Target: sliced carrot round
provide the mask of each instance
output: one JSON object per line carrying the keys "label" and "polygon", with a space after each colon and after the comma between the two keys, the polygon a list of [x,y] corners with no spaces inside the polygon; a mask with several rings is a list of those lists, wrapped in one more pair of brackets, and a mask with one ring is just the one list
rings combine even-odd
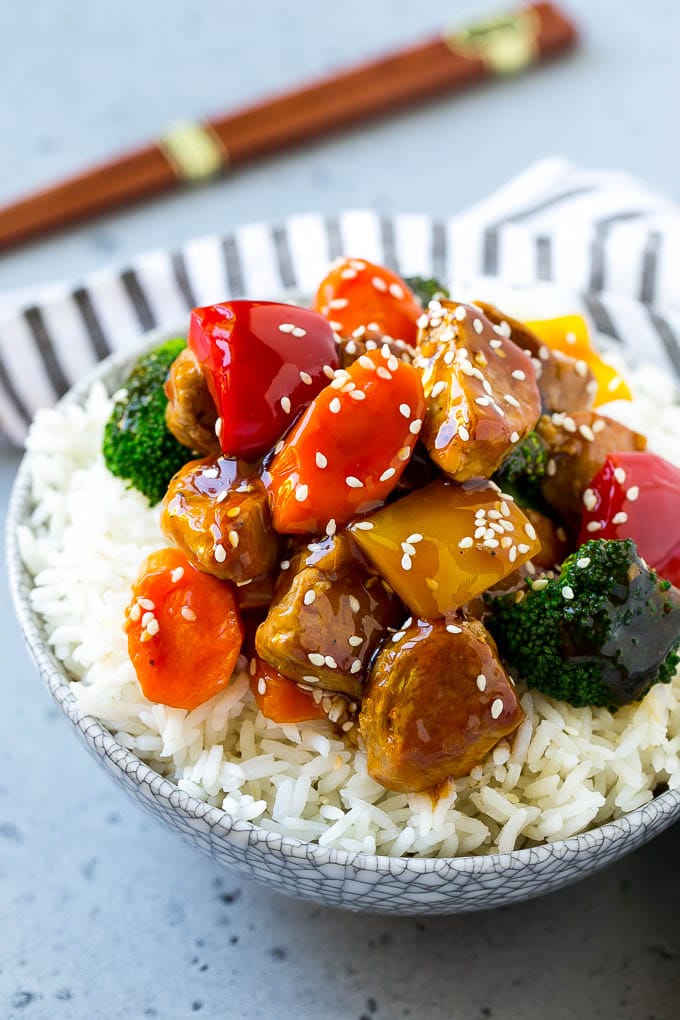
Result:
{"label": "sliced carrot round", "polygon": [[301,688],[295,682],[279,673],[276,669],[255,656],[251,661],[250,684],[259,709],[266,718],[278,723],[292,723],[325,718],[325,714],[320,705],[315,702],[312,693]]}
{"label": "sliced carrot round", "polygon": [[244,630],[232,586],[194,568],[182,551],[173,546],[153,552],[146,560],[132,590],[132,599],[126,610],[125,628],[128,639],[128,651],[144,695],[152,701],[174,707],[191,710],[214,696],[229,683],[242,645]]}

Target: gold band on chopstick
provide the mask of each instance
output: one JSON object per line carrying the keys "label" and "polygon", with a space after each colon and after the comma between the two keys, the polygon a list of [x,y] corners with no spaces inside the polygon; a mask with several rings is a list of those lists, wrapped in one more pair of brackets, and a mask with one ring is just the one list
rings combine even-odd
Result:
{"label": "gold band on chopstick", "polygon": [[445,33],[444,42],[454,53],[468,58],[482,60],[492,74],[502,75],[517,73],[536,61],[539,55],[538,35],[540,28],[540,18],[534,10],[526,9],[476,23],[455,32]]}
{"label": "gold band on chopstick", "polygon": [[220,138],[209,124],[201,122],[179,122],[169,128],[156,144],[166,158],[178,180],[186,182],[196,182],[208,179],[218,174],[229,165],[229,155]]}

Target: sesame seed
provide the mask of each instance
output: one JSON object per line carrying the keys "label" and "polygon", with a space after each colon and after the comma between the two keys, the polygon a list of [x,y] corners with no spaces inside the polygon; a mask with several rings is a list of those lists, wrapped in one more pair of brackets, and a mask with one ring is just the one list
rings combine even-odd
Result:
{"label": "sesame seed", "polygon": [[358,275],[355,269],[349,267],[341,270],[340,277],[343,279],[355,279]]}
{"label": "sesame seed", "polygon": [[350,668],[350,673],[355,674],[359,672],[362,668],[362,664],[361,660],[357,658],[353,662]]}
{"label": "sesame seed", "polygon": [[428,588],[432,591],[437,591],[439,587],[438,583],[435,578],[426,577],[425,582]]}
{"label": "sesame seed", "polygon": [[492,549],[498,548],[500,544],[499,541],[494,538],[485,538],[483,542],[484,547]]}
{"label": "sesame seed", "polygon": [[595,436],[591,428],[587,424],[583,424],[579,426],[579,431],[583,438],[590,442],[594,442]]}
{"label": "sesame seed", "polygon": [[455,358],[455,352],[452,350],[448,350],[444,355],[443,360],[445,365],[450,366],[453,362]]}
{"label": "sesame seed", "polygon": [[569,601],[574,599],[574,594],[573,590],[570,586],[566,585],[560,590],[564,599]]}
{"label": "sesame seed", "polygon": [[[303,680],[308,683],[314,684],[319,682],[319,678],[315,675],[303,674]],[[322,696],[321,691],[316,691],[318,692],[314,692],[315,697],[314,699],[317,704],[319,703],[316,699],[316,695],[318,695],[320,700]]]}
{"label": "sesame seed", "polygon": [[509,549],[513,544],[513,540],[508,534],[501,539],[500,544],[501,548],[505,549]]}
{"label": "sesame seed", "polygon": [[359,521],[353,526],[359,530],[366,530],[366,531],[374,529],[374,524],[369,521]]}
{"label": "sesame seed", "polygon": [[458,432],[459,437],[463,442],[467,442],[469,440],[470,436],[468,429],[463,425],[459,425]]}
{"label": "sesame seed", "polygon": [[589,521],[586,526],[586,530],[589,532],[596,532],[602,530],[603,525],[597,521]]}
{"label": "sesame seed", "polygon": [[355,476],[347,476],[345,479],[345,483],[348,487],[353,488],[363,488],[363,482]]}
{"label": "sesame seed", "polygon": [[348,644],[352,647],[359,647],[363,642],[363,638],[358,635],[351,635],[348,639]]}
{"label": "sesame seed", "polygon": [[334,657],[330,655],[326,655],[324,658],[325,665],[329,668],[333,669],[337,669],[337,663]]}
{"label": "sesame seed", "polygon": [[582,498],[583,503],[588,511],[592,511],[597,506],[598,500],[597,496],[593,489],[587,488],[584,492]]}
{"label": "sesame seed", "polygon": [[474,536],[475,539],[484,539],[486,532],[486,527],[483,525],[475,529]]}
{"label": "sesame seed", "polygon": [[452,624],[448,624],[445,629],[448,633],[453,634],[457,634],[462,633],[462,628]]}
{"label": "sesame seed", "polygon": [[283,333],[287,334],[292,333],[295,327],[293,323],[284,322],[284,323],[279,324],[278,329]]}
{"label": "sesame seed", "polygon": [[325,469],[328,463],[327,459],[325,455],[319,451],[317,451],[315,456],[315,460],[316,466],[320,469]]}
{"label": "sesame seed", "polygon": [[408,460],[411,455],[411,449],[405,446],[401,448],[398,452],[397,456],[399,460],[404,461]]}
{"label": "sesame seed", "polygon": [[344,298],[334,298],[329,301],[328,306],[330,309],[334,309],[339,310],[347,307],[349,303],[348,299]]}
{"label": "sesame seed", "polygon": [[393,477],[396,473],[396,468],[390,467],[383,472],[380,476],[380,481],[383,482],[388,480]]}
{"label": "sesame seed", "polygon": [[422,419],[414,419],[409,426],[409,432],[414,435],[418,435],[422,428]]}
{"label": "sesame seed", "polygon": [[354,340],[348,340],[345,346],[346,353],[352,355],[356,354],[357,350],[357,346]]}
{"label": "sesame seed", "polygon": [[257,686],[258,694],[263,695],[266,693],[267,685],[266,681],[264,677],[260,677],[258,680]]}
{"label": "sesame seed", "polygon": [[404,571],[409,571],[412,566],[412,561],[410,556],[406,552],[402,557],[401,562],[401,566]]}
{"label": "sesame seed", "polygon": [[313,604],[317,595],[313,589],[308,589],[305,593],[303,599],[303,603],[305,606],[309,606]]}
{"label": "sesame seed", "polygon": [[625,470],[621,467],[617,467],[614,471],[614,477],[617,482],[621,485],[625,484],[626,478],[626,474]]}
{"label": "sesame seed", "polygon": [[624,511],[620,511],[615,514],[612,519],[612,523],[615,525],[623,524],[627,522],[628,518],[628,514]]}
{"label": "sesame seed", "polygon": [[282,397],[280,402],[281,408],[285,414],[289,414],[291,410],[291,402],[289,396]]}
{"label": "sesame seed", "polygon": [[150,620],[146,626],[147,633],[152,637],[157,635],[159,633],[160,627],[158,620],[154,616],[154,618]]}
{"label": "sesame seed", "polygon": [[203,477],[212,479],[216,479],[219,475],[219,469],[216,467],[211,467],[205,469],[202,473]]}
{"label": "sesame seed", "polygon": [[170,576],[172,583],[176,583],[183,577],[184,573],[184,568],[180,566],[171,571]]}
{"label": "sesame seed", "polygon": [[479,336],[483,331],[483,324],[480,318],[475,318],[473,321],[473,327],[475,331]]}
{"label": "sesame seed", "polygon": [[536,540],[537,536],[536,530],[533,525],[528,521],[524,526],[524,530],[526,535],[532,540]]}
{"label": "sesame seed", "polygon": [[399,360],[393,353],[387,361],[387,365],[388,369],[392,372],[396,372],[399,367]]}
{"label": "sesame seed", "polygon": [[496,339],[492,339],[488,342],[490,347],[495,350],[502,348],[503,345],[501,340]]}
{"label": "sesame seed", "polygon": [[140,620],[141,616],[141,610],[138,604],[136,603],[130,607],[129,612],[129,618],[135,622]]}
{"label": "sesame seed", "polygon": [[584,360],[580,360],[580,359],[575,362],[574,367],[576,374],[583,378],[587,376],[588,372],[588,366]]}
{"label": "sesame seed", "polygon": [[280,569],[283,571],[287,570],[290,566],[290,561],[286,559],[285,559],[280,562]]}
{"label": "sesame seed", "polygon": [[308,486],[305,484],[297,484],[295,491],[295,500],[298,502],[303,502],[307,499],[308,495]]}
{"label": "sesame seed", "polygon": [[510,394],[504,394],[504,400],[513,407],[520,408],[520,403],[516,398]]}
{"label": "sesame seed", "polygon": [[219,438],[222,426],[222,420],[219,416],[215,422],[214,429],[216,436]]}
{"label": "sesame seed", "polygon": [[409,405],[405,403],[399,404],[399,410],[402,416],[408,419],[411,415],[411,410]]}
{"label": "sesame seed", "polygon": [[512,371],[512,377],[518,380],[524,381],[526,378],[526,374],[522,369],[517,369]]}
{"label": "sesame seed", "polygon": [[637,500],[639,496],[639,491],[640,491],[638,486],[631,486],[626,492],[626,497],[629,501],[633,502]]}
{"label": "sesame seed", "polygon": [[180,612],[183,618],[188,621],[192,622],[196,620],[196,614],[189,606],[185,605],[181,608]]}
{"label": "sesame seed", "polygon": [[516,561],[517,555],[517,550],[516,546],[512,545],[509,549],[508,556],[510,562],[513,563]]}
{"label": "sesame seed", "polygon": [[487,683],[487,679],[484,673],[480,673],[476,678],[476,684],[481,693],[486,689]]}
{"label": "sesame seed", "polygon": [[307,332],[303,327],[296,326],[292,331],[292,335],[297,338],[305,337]]}
{"label": "sesame seed", "polygon": [[502,514],[506,517],[510,514],[510,509],[508,503],[504,500],[500,504],[500,510]]}
{"label": "sesame seed", "polygon": [[236,506],[228,509],[226,515],[229,518],[234,518],[240,515],[241,511],[241,506]]}
{"label": "sesame seed", "polygon": [[532,590],[540,591],[546,587],[549,583],[547,578],[542,578],[533,582],[532,586]]}
{"label": "sesame seed", "polygon": [[217,542],[214,547],[214,557],[217,563],[221,563],[225,561],[227,554],[225,549],[223,545]]}
{"label": "sesame seed", "polygon": [[500,335],[506,338],[510,338],[512,332],[511,328],[509,324],[506,320],[502,320],[497,326],[494,326],[494,330]]}
{"label": "sesame seed", "polygon": [[420,533],[413,533],[408,536],[406,540],[411,543],[417,543],[423,540],[423,535]]}
{"label": "sesame seed", "polygon": [[228,539],[233,548],[237,548],[239,544],[239,536],[237,532],[233,530],[228,530]]}
{"label": "sesame seed", "polygon": [[502,699],[498,698],[493,701],[491,708],[491,715],[493,719],[498,719],[503,712],[504,706]]}
{"label": "sesame seed", "polygon": [[388,369],[382,366],[378,366],[376,370],[376,374],[381,378],[389,381],[392,380],[392,376]]}
{"label": "sesame seed", "polygon": [[604,420],[598,417],[592,424],[592,429],[593,433],[597,434],[602,431],[606,428],[606,424]]}
{"label": "sesame seed", "polygon": [[441,394],[446,388],[446,382],[442,380],[437,381],[432,388],[430,395],[433,398],[435,398]]}
{"label": "sesame seed", "polygon": [[306,385],[311,385],[313,381],[312,376],[308,373],[300,369],[299,376],[302,382]]}
{"label": "sesame seed", "polygon": [[362,390],[353,389],[350,394],[351,398],[357,401],[365,400],[366,395]]}
{"label": "sesame seed", "polygon": [[401,630],[393,634],[391,639],[393,643],[397,643],[399,641],[405,636],[405,631]]}
{"label": "sesame seed", "polygon": [[371,281],[372,286],[379,292],[387,292],[388,287],[385,281],[381,278],[377,276],[374,276]]}
{"label": "sesame seed", "polygon": [[350,608],[353,613],[358,613],[360,610],[360,603],[358,599],[354,595],[350,595],[348,600]]}
{"label": "sesame seed", "polygon": [[405,295],[404,289],[398,283],[394,282],[389,285],[389,291],[392,296],[398,299],[403,299]]}
{"label": "sesame seed", "polygon": [[458,541],[458,548],[463,549],[467,549],[472,547],[474,543],[473,537],[467,536]]}
{"label": "sesame seed", "polygon": [[331,413],[336,414],[340,412],[341,408],[341,403],[339,397],[334,397],[331,401],[329,405],[329,409]]}
{"label": "sesame seed", "polygon": [[590,565],[591,559],[588,557],[580,557],[576,562],[576,566],[580,568],[585,568]]}
{"label": "sesame seed", "polygon": [[155,603],[150,599],[143,597],[137,599],[138,604],[142,610],[153,611],[155,608]]}
{"label": "sesame seed", "polygon": [[549,477],[553,477],[556,473],[557,469],[556,461],[552,458],[550,458],[546,466],[546,473]]}
{"label": "sesame seed", "polygon": [[530,545],[523,543],[518,543],[517,547],[519,554],[524,555],[530,551]]}
{"label": "sesame seed", "polygon": [[323,666],[325,663],[325,659],[323,654],[317,652],[313,652],[309,653],[307,657],[311,664],[317,666]]}
{"label": "sesame seed", "polygon": [[475,399],[475,403],[481,406],[488,406],[490,403],[488,396],[480,396]]}
{"label": "sesame seed", "polygon": [[335,370],[329,365],[322,365],[322,372],[328,379],[333,380],[335,377]]}
{"label": "sesame seed", "polygon": [[402,541],[401,544],[401,548],[403,552],[411,556],[416,556],[416,547],[408,541]]}
{"label": "sesame seed", "polygon": [[466,317],[467,313],[467,309],[462,305],[458,305],[454,312],[454,316],[457,321],[463,321]]}
{"label": "sesame seed", "polygon": [[142,627],[147,627],[150,622],[155,618],[153,612],[148,611],[143,614],[141,621]]}

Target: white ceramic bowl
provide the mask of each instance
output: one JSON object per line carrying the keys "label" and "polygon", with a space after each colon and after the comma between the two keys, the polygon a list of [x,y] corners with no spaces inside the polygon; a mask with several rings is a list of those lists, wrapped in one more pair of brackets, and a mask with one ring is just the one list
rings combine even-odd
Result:
{"label": "white ceramic bowl", "polygon": [[[16,477],[7,520],[8,565],[12,594],[24,639],[53,697],[95,759],[144,808],[218,863],[282,892],[357,911],[369,911],[395,914],[456,913],[495,907],[546,893],[592,874],[651,839],[680,817],[680,792],[665,791],[643,807],[615,821],[572,838],[507,854],[456,858],[393,858],[331,849],[269,832],[256,825],[235,818],[186,794],[125,748],[95,719],[81,712],[69,687],[69,677],[48,644],[43,623],[31,606],[29,595],[33,583],[18,551],[17,528],[29,520],[31,505],[28,467],[24,460]],[[81,401],[95,379],[102,379],[112,393],[120,386],[140,351],[179,334],[182,330],[149,333],[145,345],[132,355],[110,357],[63,399],[63,403]]]}

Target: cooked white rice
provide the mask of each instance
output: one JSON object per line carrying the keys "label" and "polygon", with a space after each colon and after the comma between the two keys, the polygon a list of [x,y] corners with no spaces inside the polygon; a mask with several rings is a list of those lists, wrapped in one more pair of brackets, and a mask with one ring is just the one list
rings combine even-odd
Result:
{"label": "cooked white rice", "polygon": [[[435,804],[428,795],[396,795],[367,776],[365,756],[340,738],[329,724],[319,722],[281,726],[265,719],[256,708],[241,661],[239,670],[223,693],[191,712],[151,703],[143,697],[128,655],[122,625],[131,585],[146,554],[166,543],[158,527],[158,510],[107,472],[100,454],[102,431],[112,405],[102,384],[96,384],[84,406],[40,412],[28,440],[35,508],[20,536],[22,555],[35,580],[32,604],[45,621],[49,642],[74,679],[73,690],[81,708],[101,720],[122,744],[192,795],[271,830],[345,850],[394,855],[447,856],[501,852],[567,837],[646,804],[661,783],[680,790],[680,674],[671,685],[657,685],[642,702],[613,714],[601,709],[575,709],[530,692],[521,697],[527,717],[511,741],[502,741],[470,777],[456,781]],[[680,407],[675,405],[672,384],[646,369],[628,377],[637,392],[635,405],[610,405],[612,413],[649,435],[651,448],[680,464]]]}

